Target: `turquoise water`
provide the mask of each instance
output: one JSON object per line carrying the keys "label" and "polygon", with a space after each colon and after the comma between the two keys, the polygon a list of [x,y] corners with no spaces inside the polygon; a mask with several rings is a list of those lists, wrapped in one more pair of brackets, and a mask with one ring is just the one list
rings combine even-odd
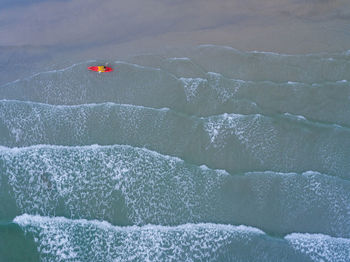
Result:
{"label": "turquoise water", "polygon": [[296,55],[256,52],[242,52],[228,47],[206,45],[180,51],[178,57],[168,53],[139,55],[120,61],[109,61],[115,72],[100,75],[85,69],[102,61],[78,61],[65,68],[45,71],[4,84],[0,88],[0,255],[0,261],[350,261],[350,56],[349,52]]}

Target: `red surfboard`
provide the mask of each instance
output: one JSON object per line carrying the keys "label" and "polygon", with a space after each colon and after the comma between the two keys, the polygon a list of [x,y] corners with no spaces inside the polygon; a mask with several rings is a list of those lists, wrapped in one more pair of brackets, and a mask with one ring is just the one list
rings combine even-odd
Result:
{"label": "red surfboard", "polygon": [[105,66],[91,66],[87,68],[89,69],[87,70],[90,70],[98,72],[112,72],[113,70],[113,68]]}

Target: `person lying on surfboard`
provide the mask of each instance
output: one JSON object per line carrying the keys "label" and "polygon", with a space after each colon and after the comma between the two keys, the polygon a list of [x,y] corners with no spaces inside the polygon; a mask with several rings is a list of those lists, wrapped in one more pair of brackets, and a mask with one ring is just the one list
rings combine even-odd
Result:
{"label": "person lying on surfboard", "polygon": [[99,73],[100,72],[105,72],[106,68],[106,66],[98,66]]}
{"label": "person lying on surfboard", "polygon": [[104,66],[91,66],[87,68],[90,70],[95,71],[100,73],[105,72],[109,72],[113,71],[113,68],[109,67],[102,65]]}

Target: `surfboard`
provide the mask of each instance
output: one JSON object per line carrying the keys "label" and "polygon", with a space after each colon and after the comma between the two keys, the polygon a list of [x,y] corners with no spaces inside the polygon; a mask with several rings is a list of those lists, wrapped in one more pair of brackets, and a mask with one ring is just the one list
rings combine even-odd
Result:
{"label": "surfboard", "polygon": [[105,66],[92,66],[88,67],[88,70],[99,72],[112,72],[113,70],[113,68]]}

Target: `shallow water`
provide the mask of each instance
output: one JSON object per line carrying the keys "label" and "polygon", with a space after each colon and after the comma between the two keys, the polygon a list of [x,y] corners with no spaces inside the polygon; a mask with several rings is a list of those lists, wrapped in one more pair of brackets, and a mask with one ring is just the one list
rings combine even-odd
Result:
{"label": "shallow water", "polygon": [[241,51],[223,46],[203,45],[183,50],[176,57],[171,53],[139,55],[110,63],[116,70],[109,74],[96,74],[85,69],[97,61],[76,62],[64,68],[41,72],[3,84],[0,88],[0,221],[0,261],[130,261],[350,261],[350,117],[349,52],[297,55]]}

